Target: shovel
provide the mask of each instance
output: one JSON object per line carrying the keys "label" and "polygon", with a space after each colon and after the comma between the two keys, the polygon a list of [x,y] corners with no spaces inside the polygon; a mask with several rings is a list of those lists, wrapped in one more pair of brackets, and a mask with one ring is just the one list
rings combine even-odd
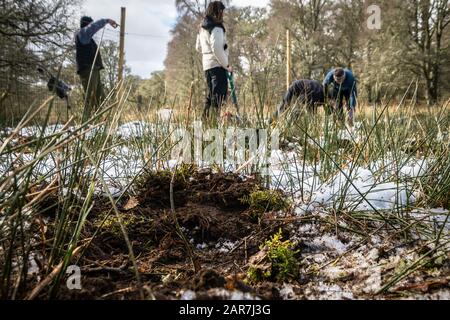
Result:
{"label": "shovel", "polygon": [[232,72],[227,72],[227,76],[230,87],[231,93],[232,102],[234,105],[237,111],[237,115],[241,120],[239,108],[236,91],[233,74]]}

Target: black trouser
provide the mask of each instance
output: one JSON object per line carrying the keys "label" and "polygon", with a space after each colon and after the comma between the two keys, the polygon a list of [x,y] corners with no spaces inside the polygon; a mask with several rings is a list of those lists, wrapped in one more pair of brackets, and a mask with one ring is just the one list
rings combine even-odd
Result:
{"label": "black trouser", "polygon": [[218,67],[205,71],[205,75],[207,84],[207,88],[206,97],[203,115],[204,117],[208,117],[212,116],[211,112],[219,116],[220,109],[222,105],[226,102],[227,97],[228,85],[227,72],[225,68],[219,67]]}
{"label": "black trouser", "polygon": [[100,69],[96,67],[89,67],[79,72],[80,79],[85,93],[85,102],[86,102],[84,115],[83,122],[89,119],[93,114],[98,109],[105,98],[103,86],[101,80]]}
{"label": "black trouser", "polygon": [[334,88],[332,92],[332,99],[336,101],[335,102],[334,112],[338,115],[339,119],[344,120],[344,108],[343,110],[344,98],[348,105],[351,95],[351,90],[342,90],[338,88]]}

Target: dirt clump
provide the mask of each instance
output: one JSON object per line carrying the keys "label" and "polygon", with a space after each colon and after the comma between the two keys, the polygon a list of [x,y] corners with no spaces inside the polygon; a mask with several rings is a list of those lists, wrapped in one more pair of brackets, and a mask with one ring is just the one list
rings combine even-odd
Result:
{"label": "dirt clump", "polygon": [[222,172],[214,173],[210,170],[196,170],[192,167],[184,167],[176,171],[174,177],[172,172],[168,171],[152,172],[140,181],[138,188],[140,191],[138,198],[139,203],[144,206],[149,206],[153,208],[170,208],[170,187],[173,177],[173,196],[175,207],[181,207],[190,202],[201,204],[208,204],[229,210],[241,210],[249,207],[240,200],[249,196],[254,189],[259,183],[257,179],[252,177],[246,178],[234,173],[224,173]]}
{"label": "dirt clump", "polygon": [[[121,220],[133,249],[142,283],[152,291],[157,299],[178,299],[185,289],[193,290],[198,297],[219,296],[226,293],[232,296],[235,292],[250,293],[254,290],[244,283],[244,278],[226,278],[222,275],[245,274],[242,271],[248,263],[248,258],[259,251],[259,245],[279,228],[280,223],[269,219],[252,220],[250,204],[243,199],[248,199],[254,190],[265,190],[259,182],[258,178],[245,177],[232,173],[214,173],[210,170],[198,170],[192,167],[181,167],[174,173],[167,171],[150,173],[138,183],[137,195],[124,200],[123,204],[118,206]],[[100,208],[95,208],[84,232],[87,238],[98,231],[80,263],[83,275],[87,278],[83,293],[85,297],[105,299],[131,299],[140,297],[136,281],[134,267],[129,258],[129,252],[117,215],[105,204]],[[189,251],[194,252],[195,258],[201,266],[200,272],[195,273]],[[173,181],[174,211],[170,205],[170,182]],[[63,290],[62,294],[66,297],[75,298],[72,293]]]}

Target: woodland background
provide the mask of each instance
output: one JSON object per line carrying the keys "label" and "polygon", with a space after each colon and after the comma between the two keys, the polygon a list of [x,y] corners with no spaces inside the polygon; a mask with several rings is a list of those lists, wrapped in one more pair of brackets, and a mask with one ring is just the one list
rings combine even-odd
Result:
{"label": "woodland background", "polygon": [[[358,78],[360,102],[374,104],[385,98],[401,99],[405,97],[430,106],[450,97],[450,6],[447,0],[368,1],[358,0],[271,0],[267,8],[233,7],[232,1],[225,1],[228,8],[225,19],[230,50],[230,61],[236,71],[236,80],[240,102],[248,108],[273,106],[279,100],[285,89],[286,69],[286,30],[290,29],[292,37],[292,78],[310,78],[321,80],[329,68],[340,66],[351,68]],[[43,80],[36,70],[36,65],[44,65],[57,74],[61,67],[61,78],[79,90],[74,64],[73,35],[77,28],[81,1],[3,0],[0,5],[0,116],[3,120],[20,117],[43,90]],[[195,40],[208,0],[175,0],[179,15],[173,30],[163,70],[154,72],[144,79],[131,74],[129,67],[125,76],[131,88],[129,102],[138,104],[139,108],[184,107],[191,94],[193,105],[201,109],[204,92],[204,84],[201,57],[195,50]],[[117,83],[117,68],[118,44],[106,39],[101,46],[106,69],[103,73],[105,87],[109,90]],[[377,4],[381,10],[381,30],[367,29],[368,6]]]}

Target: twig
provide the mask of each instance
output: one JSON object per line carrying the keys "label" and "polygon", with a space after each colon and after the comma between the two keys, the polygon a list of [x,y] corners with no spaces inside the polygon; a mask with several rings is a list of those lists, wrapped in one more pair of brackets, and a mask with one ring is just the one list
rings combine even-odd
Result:
{"label": "twig", "polygon": [[128,264],[128,262],[129,261],[125,260],[120,267],[101,267],[103,266],[88,269],[84,270],[83,269],[84,273],[88,273],[105,272],[120,273],[124,273],[126,268]]}
{"label": "twig", "polygon": [[104,299],[108,297],[112,296],[116,294],[125,293],[129,293],[134,291],[137,289],[134,287],[128,287],[126,288],[125,288],[114,291],[113,292],[102,295],[101,298]]}

